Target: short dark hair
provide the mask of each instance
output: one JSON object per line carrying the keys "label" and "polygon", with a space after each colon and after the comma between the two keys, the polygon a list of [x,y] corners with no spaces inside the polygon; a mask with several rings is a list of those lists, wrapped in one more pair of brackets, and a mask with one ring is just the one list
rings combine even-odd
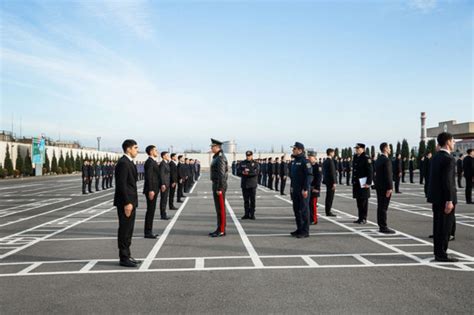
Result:
{"label": "short dark hair", "polygon": [[184,155],[178,155],[178,159],[181,159],[183,156]]}
{"label": "short dark hair", "polygon": [[471,149],[471,148],[467,150],[466,152],[469,156],[470,155],[473,149]]}
{"label": "short dark hair", "polygon": [[127,150],[127,149],[132,147],[138,144],[137,143],[135,140],[131,139],[128,139],[126,140],[122,143],[122,147],[124,154]]}
{"label": "short dark hair", "polygon": [[155,145],[150,145],[145,148],[147,149],[145,149],[147,154],[150,155],[152,150],[157,147],[153,146]]}
{"label": "short dark hair", "polygon": [[447,132],[441,132],[437,137],[437,139],[438,145],[442,147],[446,145],[446,144],[449,140],[453,139],[453,135]]}
{"label": "short dark hair", "polygon": [[329,147],[326,151],[326,154],[329,155],[330,155],[330,153],[334,152],[334,149],[330,148]]}
{"label": "short dark hair", "polygon": [[177,155],[175,154],[177,153],[171,153],[170,157],[172,158]]}
{"label": "short dark hair", "polygon": [[161,153],[161,157],[162,159],[165,155],[169,153],[168,151],[164,151],[162,152]]}
{"label": "short dark hair", "polygon": [[383,152],[385,148],[389,146],[387,142],[384,142],[380,144],[380,151]]}

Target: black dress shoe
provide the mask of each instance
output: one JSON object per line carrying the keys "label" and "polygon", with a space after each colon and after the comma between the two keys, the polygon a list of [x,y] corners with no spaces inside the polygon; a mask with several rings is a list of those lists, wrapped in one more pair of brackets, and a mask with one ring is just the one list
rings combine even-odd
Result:
{"label": "black dress shoe", "polygon": [[432,235],[427,236],[432,239],[434,236]]}
{"label": "black dress shoe", "polygon": [[138,265],[142,262],[135,259],[132,257],[129,258],[129,259],[131,262],[136,264],[137,265]]}
{"label": "black dress shoe", "polygon": [[138,265],[129,259],[124,259],[126,260],[120,260],[120,266],[126,267],[130,267],[134,268],[138,267],[136,266]]}
{"label": "black dress shoe", "polygon": [[366,224],[367,222],[366,218],[365,220],[364,218],[361,223],[362,224]]}
{"label": "black dress shoe", "polygon": [[292,237],[293,236],[295,237],[299,234],[300,234],[298,230],[296,230],[290,233]]}
{"label": "black dress shoe", "polygon": [[296,238],[300,239],[301,238],[305,238],[309,237],[309,234],[305,233],[300,233],[302,234],[298,234],[297,233]]}
{"label": "black dress shoe", "polygon": [[358,220],[353,221],[353,223],[358,224],[362,224],[362,220],[358,219]]}
{"label": "black dress shoe", "polygon": [[178,210],[178,208],[177,208],[173,206],[174,207],[170,207],[169,210]]}
{"label": "black dress shoe", "polygon": [[435,261],[442,262],[456,262],[460,261],[456,258],[451,257],[447,256],[448,257],[435,257]]}
{"label": "black dress shoe", "polygon": [[222,237],[226,236],[226,232],[217,232],[210,235],[210,236],[214,238],[217,237]]}
{"label": "black dress shoe", "polygon": [[171,218],[167,216],[165,217],[161,217],[161,220],[168,220]]}
{"label": "black dress shoe", "polygon": [[145,233],[144,238],[153,239],[155,239],[160,235],[156,234],[146,234]]}
{"label": "black dress shoe", "polygon": [[383,228],[385,229],[380,229],[379,231],[380,233],[389,234],[393,234],[397,233],[393,230],[388,228]]}
{"label": "black dress shoe", "polygon": [[309,224],[313,225],[317,225],[319,223],[316,221],[314,221]]}
{"label": "black dress shoe", "polygon": [[256,219],[254,215],[252,215],[251,217],[250,215],[250,220],[255,220]]}
{"label": "black dress shoe", "polygon": [[208,233],[209,236],[213,236],[212,235],[217,233],[220,231],[218,230]]}
{"label": "black dress shoe", "polygon": [[177,203],[183,203],[185,201],[179,200],[177,200]]}
{"label": "black dress shoe", "polygon": [[249,219],[251,218],[247,215],[245,215],[240,219],[245,220]]}
{"label": "black dress shoe", "polygon": [[93,191],[89,191],[90,194],[95,193]]}
{"label": "black dress shoe", "polygon": [[333,214],[335,213],[330,212],[326,214],[326,216],[331,217],[337,217],[337,215]]}

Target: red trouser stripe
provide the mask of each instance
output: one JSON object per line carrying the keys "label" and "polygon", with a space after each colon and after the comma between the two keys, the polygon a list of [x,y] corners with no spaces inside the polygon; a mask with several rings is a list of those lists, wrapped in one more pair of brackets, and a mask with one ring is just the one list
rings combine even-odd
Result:
{"label": "red trouser stripe", "polygon": [[221,213],[221,221],[220,232],[224,233],[225,232],[226,220],[225,206],[224,201],[224,196],[222,192],[219,196],[220,207]]}
{"label": "red trouser stripe", "polygon": [[317,223],[318,222],[317,213],[317,204],[318,198],[313,198],[313,213],[314,223]]}

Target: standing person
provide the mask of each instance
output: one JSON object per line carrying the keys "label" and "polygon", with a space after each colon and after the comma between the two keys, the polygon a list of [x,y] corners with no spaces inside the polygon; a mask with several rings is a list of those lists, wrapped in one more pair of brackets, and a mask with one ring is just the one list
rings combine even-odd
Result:
{"label": "standing person", "polygon": [[277,156],[275,159],[274,169],[275,187],[275,191],[279,192],[279,188],[280,170],[280,164],[279,159]]}
{"label": "standing person", "polygon": [[318,204],[318,199],[320,195],[322,176],[320,166],[317,162],[316,157],[316,152],[308,152],[308,158],[312,166],[312,170],[313,178],[311,185],[309,206],[310,208],[310,224],[318,224],[318,217],[317,210]]}
{"label": "standing person", "polygon": [[424,164],[425,156],[422,156],[420,159],[418,167],[419,169],[419,177],[420,175],[419,181],[420,185],[423,185],[424,183],[424,175],[425,177],[424,170]]}
{"label": "standing person", "polygon": [[183,202],[182,198],[184,198],[184,184],[186,176],[185,173],[185,167],[183,155],[179,155],[178,158],[179,163],[177,167],[178,177],[177,203],[181,203]]}
{"label": "standing person", "polygon": [[424,189],[425,197],[428,197],[428,187],[430,179],[431,167],[431,163],[432,153],[430,152],[428,152],[425,157],[423,164],[423,168],[424,178],[425,179],[424,184]]}
{"label": "standing person", "polygon": [[82,174],[82,194],[87,194],[86,187],[88,186],[89,170],[88,163],[90,163],[86,160],[84,160],[81,170]]}
{"label": "standing person", "polygon": [[262,172],[262,186],[267,186],[268,175],[267,168],[268,170],[267,158],[266,158],[262,160],[264,161],[263,162],[261,166]]}
{"label": "standing person", "polygon": [[456,164],[457,180],[458,188],[465,188],[462,186],[463,168],[463,157],[462,153],[456,162]]}
{"label": "standing person", "polygon": [[457,262],[458,259],[450,257],[447,254],[449,239],[455,220],[455,209],[457,202],[456,190],[455,167],[456,163],[454,157],[450,154],[454,149],[454,140],[452,135],[446,132],[444,132],[438,135],[437,140],[440,150],[436,153],[431,162],[431,166],[429,179],[428,202],[432,203],[433,217],[434,256],[436,261],[445,262]]}
{"label": "standing person", "polygon": [[107,179],[107,161],[104,161],[101,168],[102,180],[102,190],[103,190],[107,189],[106,185]]}
{"label": "standing person", "polygon": [[94,170],[95,178],[95,189],[96,191],[100,191],[99,184],[100,184],[101,172],[102,167],[101,166],[101,162],[98,160],[95,165],[95,172]]}
{"label": "standing person", "polygon": [[266,187],[269,188],[271,190],[273,190],[274,174],[274,166],[272,158],[271,157],[268,159],[267,170],[267,178],[268,176],[267,182],[268,186]]}
{"label": "standing person", "polygon": [[396,157],[393,162],[393,179],[395,183],[395,193],[399,194],[401,193],[399,188],[400,186],[400,182],[402,175],[402,165],[401,154],[397,154]]}
{"label": "standing person", "polygon": [[291,165],[291,196],[297,229],[290,234],[297,238],[304,238],[309,237],[309,198],[311,183],[313,179],[312,174],[312,164],[306,159],[304,151],[304,145],[296,141],[292,149],[294,160]]}
{"label": "standing person", "polygon": [[463,171],[466,182],[465,185],[465,189],[466,203],[469,204],[473,204],[472,197],[472,190],[474,178],[474,149],[468,149],[467,151],[467,155],[463,160]]}
{"label": "standing person", "polygon": [[214,154],[212,160],[210,170],[210,175],[212,183],[212,189],[214,202],[217,218],[217,227],[216,231],[209,233],[209,236],[214,237],[222,237],[226,235],[226,223],[225,200],[225,196],[227,188],[228,168],[228,162],[221,148],[223,143],[215,139],[211,139],[211,150]]}
{"label": "standing person", "polygon": [[337,158],[337,169],[339,177],[338,176],[339,181],[338,181],[340,186],[341,184],[342,186],[343,169],[343,165],[342,158],[338,157],[340,158]]}
{"label": "standing person", "polygon": [[365,152],[365,144],[359,143],[355,146],[356,154],[353,161],[353,198],[356,199],[358,211],[358,219],[352,223],[362,224],[366,224],[368,209],[368,200],[370,197],[370,188],[372,184],[372,175],[373,177],[372,163],[370,159]]}
{"label": "standing person", "polygon": [[326,149],[327,157],[324,161],[322,167],[323,179],[322,181],[324,185],[325,183],[326,189],[325,208],[326,216],[336,216],[331,210],[333,202],[336,189],[337,176],[336,173],[335,165],[333,161],[335,151],[331,148]]}
{"label": "standing person", "polygon": [[407,159],[405,158],[403,158],[401,164],[402,162],[401,166],[402,172],[402,183],[405,183],[406,167]]}
{"label": "standing person", "polygon": [[389,158],[391,151],[390,146],[385,142],[380,145],[380,150],[382,153],[378,158],[375,163],[375,167],[377,176],[375,178],[375,184],[377,196],[377,222],[379,226],[379,232],[387,234],[393,234],[396,232],[388,228],[387,223],[387,212],[392,194],[393,190],[393,182],[392,163]]}
{"label": "standing person", "polygon": [[138,154],[138,147],[136,141],[130,139],[123,142],[122,147],[124,155],[119,161],[115,170],[116,186],[114,198],[114,204],[117,208],[119,222],[118,237],[118,244],[120,261],[120,265],[126,267],[136,267],[140,263],[133,258],[132,259],[130,249],[134,227],[136,211],[138,204],[137,184],[138,176],[136,167],[133,160]]}
{"label": "standing person", "polygon": [[199,160],[196,160],[195,164],[196,170],[196,181],[198,181],[200,177],[201,173],[201,165]]}
{"label": "standing person", "polygon": [[169,209],[172,210],[177,210],[179,209],[174,206],[174,199],[178,181],[178,171],[177,167],[178,167],[177,161],[177,157],[176,153],[172,153],[171,156],[171,160],[169,164],[170,168],[170,178],[169,199]]}
{"label": "standing person", "polygon": [[186,158],[184,160],[183,171],[184,169],[184,178],[183,185],[184,193],[188,193],[189,191],[188,192],[189,183],[188,185],[189,177],[189,160],[190,159]]}
{"label": "standing person", "polygon": [[158,156],[158,151],[155,145],[150,145],[146,147],[146,153],[148,154],[148,158],[144,165],[144,186],[143,193],[145,196],[147,204],[147,208],[145,217],[144,230],[144,238],[154,239],[158,237],[158,234],[153,234],[153,224],[157,201],[158,195],[160,190],[159,175],[159,167],[156,159]]}
{"label": "standing person", "polygon": [[89,160],[87,165],[88,171],[87,176],[88,174],[87,184],[89,193],[93,193],[92,188],[92,184],[94,176],[95,178],[94,170],[95,172],[95,168],[92,161],[90,160]]}
{"label": "standing person", "polygon": [[246,160],[240,162],[237,167],[237,174],[241,179],[241,187],[243,195],[245,213],[241,220],[251,219],[255,220],[256,197],[257,181],[257,176],[259,172],[259,166],[257,162],[253,160],[253,155],[252,151],[246,151]]}
{"label": "standing person", "polygon": [[161,220],[170,220],[166,212],[166,208],[168,203],[169,192],[171,179],[170,170],[170,157],[168,151],[162,151],[161,156],[162,160],[159,166],[159,171],[160,193],[160,214]]}
{"label": "standing person", "polygon": [[351,185],[351,178],[352,162],[351,157],[348,157],[346,163],[346,185],[349,186]]}
{"label": "standing person", "polygon": [[409,165],[409,171],[410,183],[413,184],[414,184],[414,171],[415,167],[414,166],[415,159],[413,156],[410,158]]}
{"label": "standing person", "polygon": [[285,190],[287,178],[289,174],[289,161],[287,160],[285,160],[285,156],[282,156],[281,158],[282,160],[280,166],[280,176],[281,180],[280,185],[280,195],[285,195]]}

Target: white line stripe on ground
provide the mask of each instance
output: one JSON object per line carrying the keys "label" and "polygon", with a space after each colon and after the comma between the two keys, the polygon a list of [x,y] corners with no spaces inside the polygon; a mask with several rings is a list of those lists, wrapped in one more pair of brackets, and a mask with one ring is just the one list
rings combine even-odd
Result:
{"label": "white line stripe on ground", "polygon": [[25,268],[17,273],[19,275],[24,275],[35,269],[41,265],[43,263],[39,262],[36,262],[31,265]]}
{"label": "white line stripe on ground", "polygon": [[98,262],[98,260],[93,260],[89,262],[79,271],[83,272],[91,270]]}
{"label": "white line stripe on ground", "polygon": [[229,202],[226,199],[225,204],[226,202],[227,209],[233,221],[244,244],[244,245],[252,260],[252,261],[256,267],[261,267],[264,265],[263,264],[258,255],[255,249],[251,243],[248,237],[239,221],[236,216]]}

